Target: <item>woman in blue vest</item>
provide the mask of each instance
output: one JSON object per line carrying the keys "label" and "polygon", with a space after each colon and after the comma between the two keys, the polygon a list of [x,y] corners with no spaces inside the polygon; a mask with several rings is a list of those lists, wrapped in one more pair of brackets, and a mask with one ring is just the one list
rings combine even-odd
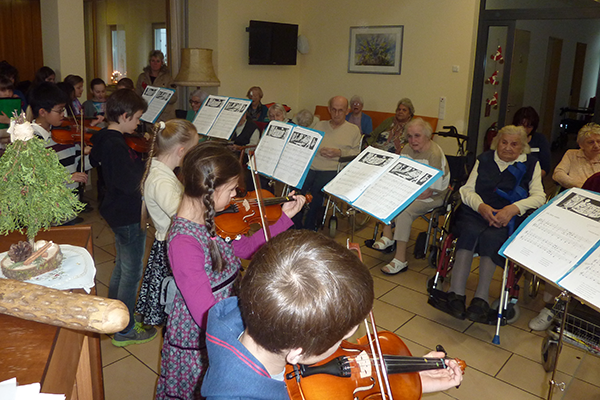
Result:
{"label": "woman in blue vest", "polygon": [[[490,146],[492,150],[482,153],[478,158],[467,182],[460,190],[461,198],[464,203],[457,216],[456,228],[459,236],[450,289],[448,295],[449,312],[458,319],[467,319],[477,322],[487,322],[489,310],[489,288],[497,264],[504,267],[504,259],[498,255],[498,250],[515,228],[524,218],[524,213],[545,203],[545,195],[541,179],[541,169],[537,158],[530,154],[526,129],[510,125],[501,129]],[[478,286],[469,307],[466,309],[466,285],[475,251],[480,257]]]}

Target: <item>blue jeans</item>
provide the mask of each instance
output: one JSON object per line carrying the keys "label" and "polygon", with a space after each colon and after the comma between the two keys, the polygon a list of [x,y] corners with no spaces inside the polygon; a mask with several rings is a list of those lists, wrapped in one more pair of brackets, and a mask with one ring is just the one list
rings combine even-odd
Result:
{"label": "blue jeans", "polygon": [[120,333],[125,333],[131,330],[134,325],[134,311],[137,295],[138,288],[142,277],[143,269],[143,259],[145,250],[146,236],[146,232],[140,229],[140,223],[112,228],[115,235],[115,244],[116,250],[115,267],[112,273],[109,286],[108,297],[112,299],[117,299],[123,302],[128,308],[130,315],[129,325]]}

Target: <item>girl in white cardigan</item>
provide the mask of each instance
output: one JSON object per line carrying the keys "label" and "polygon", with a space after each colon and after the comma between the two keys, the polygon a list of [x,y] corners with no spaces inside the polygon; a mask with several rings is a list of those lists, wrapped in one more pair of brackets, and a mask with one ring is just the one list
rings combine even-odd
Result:
{"label": "girl in white cardigan", "polygon": [[148,212],[156,229],[155,238],[145,271],[136,307],[136,313],[142,317],[141,322],[146,325],[161,325],[165,323],[167,315],[164,310],[164,306],[160,304],[161,284],[165,277],[172,275],[167,254],[166,235],[170,226],[172,217],[176,212],[182,199],[183,187],[173,170],[180,165],[181,161],[188,150],[198,143],[198,136],[196,128],[189,121],[181,119],[173,119],[166,122],[159,122],[154,127],[153,141],[145,172],[141,182],[142,200],[142,226],[144,226]]}

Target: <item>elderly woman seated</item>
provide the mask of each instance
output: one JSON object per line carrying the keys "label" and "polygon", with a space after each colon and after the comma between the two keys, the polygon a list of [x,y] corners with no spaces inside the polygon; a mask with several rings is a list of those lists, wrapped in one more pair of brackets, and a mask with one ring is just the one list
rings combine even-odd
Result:
{"label": "elderly woman seated", "polygon": [[552,178],[564,188],[581,187],[588,178],[594,174],[600,171],[600,125],[593,123],[588,123],[578,131],[577,142],[580,148],[577,150],[567,150],[561,161],[556,167]]}
{"label": "elderly woman seated", "polygon": [[248,119],[255,121],[264,122],[268,122],[267,117],[268,110],[267,106],[263,105],[261,101],[264,95],[262,89],[257,86],[253,86],[248,90],[247,95],[248,99],[253,100],[247,111]]}
{"label": "elderly woman seated", "polygon": [[364,104],[362,97],[355,95],[350,99],[350,112],[346,116],[346,121],[347,121],[356,125],[360,128],[361,134],[366,135],[370,135],[373,130],[372,121],[370,116],[362,112]]}
{"label": "elderly woman seated", "polygon": [[191,109],[187,111],[186,119],[192,123],[195,117],[202,105],[204,101],[208,96],[209,94],[200,89],[196,89],[190,94],[189,98],[189,102]]}
{"label": "elderly woman seated", "polygon": [[276,103],[270,106],[268,110],[268,117],[269,121],[273,121],[290,122],[290,119],[287,118],[287,113],[285,108],[282,104]]}
{"label": "elderly woman seated", "polygon": [[413,118],[415,111],[412,101],[407,98],[403,98],[398,102],[395,115],[383,121],[371,134],[367,140],[367,144],[393,153],[400,154],[405,143],[404,139],[407,123]]}
{"label": "elderly woman seated", "polygon": [[[295,119],[298,125],[304,127],[309,127],[309,128],[315,125],[316,124],[314,115],[313,113],[306,109],[302,109],[296,114]],[[318,122],[318,117],[317,120]]]}
{"label": "elderly woman seated", "polygon": [[431,140],[432,136],[432,127],[421,118],[415,118],[406,124],[406,139],[409,144],[402,149],[402,154],[415,160],[439,169],[443,171],[443,176],[427,189],[410,205],[398,215],[395,220],[396,225],[394,239],[392,241],[392,230],[389,225],[384,228],[382,237],[372,245],[374,249],[383,250],[397,243],[395,258],[388,264],[381,268],[382,272],[390,275],[399,273],[407,270],[408,266],[406,255],[406,249],[413,221],[420,216],[443,204],[444,197],[448,188],[450,177],[449,169],[445,155],[439,145]]}
{"label": "elderly woman seated", "polygon": [[[504,266],[504,259],[498,255],[498,251],[509,235],[522,220],[527,211],[541,206],[546,201],[541,179],[541,169],[536,157],[530,155],[526,128],[510,125],[501,129],[492,143],[491,150],[480,155],[467,182],[460,190],[463,204],[457,216],[456,226],[458,234],[457,249],[447,301],[446,311],[455,317],[461,319],[467,318],[476,322],[487,322],[490,307],[488,301],[490,286],[496,265]],[[479,283],[470,305],[466,310],[466,286],[471,267],[474,251],[480,255],[479,274]]]}

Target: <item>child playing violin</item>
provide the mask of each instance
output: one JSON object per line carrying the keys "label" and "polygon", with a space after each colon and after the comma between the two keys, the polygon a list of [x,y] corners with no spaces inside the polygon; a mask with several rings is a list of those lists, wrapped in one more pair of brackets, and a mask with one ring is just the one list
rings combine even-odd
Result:
{"label": "child playing violin", "polygon": [[114,233],[116,253],[115,266],[110,279],[108,297],[120,300],[127,306],[131,317],[126,328],[113,336],[112,343],[118,347],[144,343],[154,339],[157,333],[155,327],[147,328],[133,319],[138,287],[142,276],[146,236],[146,232],[140,225],[142,199],[139,186],[144,172],[144,163],[139,155],[128,146],[123,135],[135,130],[143,113],[147,108],[146,101],[132,91],[121,89],[112,94],[106,104],[106,119],[109,125],[92,136],[93,147],[90,156],[95,166],[101,164],[106,188],[104,198],[100,205],[99,211]]}
{"label": "child playing violin", "polygon": [[154,242],[151,249],[141,286],[135,311],[142,316],[142,322],[147,325],[161,325],[165,323],[167,316],[160,301],[161,286],[164,279],[168,276],[172,275],[168,260],[166,238],[168,230],[171,224],[171,219],[175,214],[180,204],[183,191],[183,186],[174,173],[174,169],[179,167],[184,156],[190,149],[198,143],[198,134],[194,125],[187,120],[179,119],[175,119],[155,124],[153,131],[153,139],[143,178],[140,186],[142,197],[142,228],[145,224],[146,208],[156,229]]}
{"label": "child playing violin", "polygon": [[[79,143],[71,144],[60,144],[53,140],[51,133],[53,126],[59,127],[64,119],[65,107],[69,100],[67,95],[56,84],[49,82],[43,82],[31,89],[29,95],[29,104],[33,113],[34,121],[39,127],[36,130],[36,135],[44,140],[47,148],[52,148],[57,154],[62,165],[71,173],[71,177],[75,183],[68,183],[67,186],[73,189],[77,188],[78,183],[87,183],[88,177],[87,173],[79,171],[81,159],[81,151]],[[84,157],[86,171],[91,168],[88,157]],[[85,145],[84,152],[85,155],[89,154],[91,148]]]}
{"label": "child playing violin", "polygon": [[[372,308],[374,299],[373,281],[369,271],[356,255],[331,239],[311,231],[296,230],[282,233],[264,246],[256,253],[242,280],[239,298],[232,297],[216,304],[209,312],[206,339],[210,366],[203,383],[202,395],[209,399],[289,399],[284,380],[285,364],[314,364],[330,356],[338,349],[342,340],[351,337]],[[462,380],[462,373],[455,360],[444,360],[449,368],[419,372],[423,392],[441,391],[459,385]],[[441,352],[430,352],[427,357],[445,357]]]}
{"label": "child playing violin", "polygon": [[[232,242],[227,242],[216,235],[214,219],[215,213],[226,208],[234,196],[242,169],[237,159],[227,147],[210,142],[203,142],[191,149],[184,157],[181,170],[183,177],[184,192],[180,207],[173,221],[167,238],[169,259],[177,289],[174,297],[172,310],[168,317],[162,351],[161,371],[157,386],[156,399],[176,398],[181,399],[200,399],[200,386],[207,363],[204,338],[208,309],[218,301],[230,296],[241,267],[238,257],[249,259],[265,240],[262,230],[249,237],[244,236]],[[304,196],[296,196],[294,201],[282,205],[283,216],[270,228],[274,236],[292,226],[291,218],[301,209],[305,201]]]}

